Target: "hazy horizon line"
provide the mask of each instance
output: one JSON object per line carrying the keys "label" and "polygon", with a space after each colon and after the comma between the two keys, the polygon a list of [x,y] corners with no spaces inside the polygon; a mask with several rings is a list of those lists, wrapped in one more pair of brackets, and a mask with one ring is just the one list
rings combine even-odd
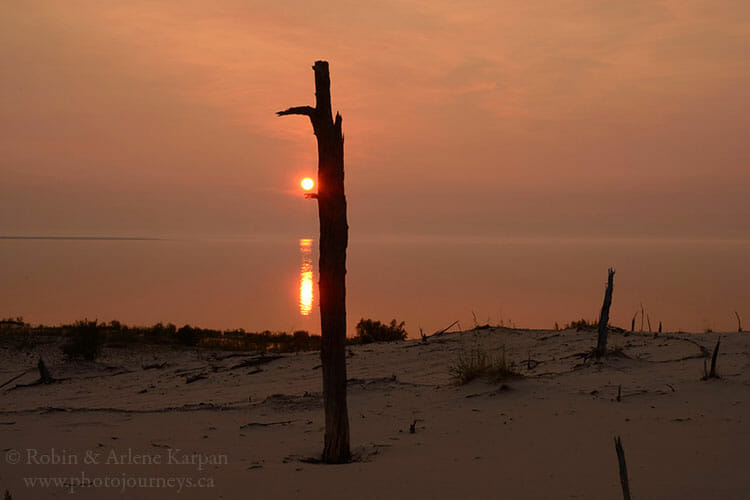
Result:
{"label": "hazy horizon line", "polygon": [[125,241],[129,240],[134,241],[150,241],[161,240],[164,238],[152,237],[123,237],[113,236],[109,237],[95,236],[50,236],[44,235],[26,236],[4,235],[0,235],[0,240],[85,240],[89,241],[93,240],[116,241]]}
{"label": "hazy horizon line", "polygon": [[[630,241],[674,242],[699,242],[750,243],[750,238],[742,237],[695,236],[673,235],[669,236],[639,235],[559,235],[485,235],[463,234],[409,233],[389,233],[376,232],[368,234],[356,234],[354,239],[368,241],[375,239],[383,241],[393,240],[432,241],[444,241],[449,240],[458,242],[477,241],[574,241],[578,240],[623,242]],[[261,233],[263,234],[198,235],[140,236],[92,236],[70,235],[0,235],[0,240],[38,240],[61,241],[169,241],[192,240],[196,241],[262,239],[318,239],[317,235],[307,234],[303,235],[287,233]]]}

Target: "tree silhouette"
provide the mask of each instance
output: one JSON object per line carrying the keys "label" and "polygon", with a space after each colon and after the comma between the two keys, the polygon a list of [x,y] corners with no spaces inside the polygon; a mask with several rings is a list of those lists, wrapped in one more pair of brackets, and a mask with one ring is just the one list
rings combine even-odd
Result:
{"label": "tree silhouette", "polygon": [[335,122],[332,117],[329,69],[327,61],[316,61],[313,67],[315,76],[316,106],[293,107],[277,113],[278,116],[305,115],[311,120],[318,147],[318,192],[310,196],[318,200],[320,227],[319,287],[321,318],[321,356],[323,376],[323,390],[325,414],[325,429],[323,461],[327,463],[342,463],[350,460],[348,413],[346,395],[347,380],[345,351],[346,335],[346,295],[345,284],[348,231],[344,185],[342,118],[337,112]]}

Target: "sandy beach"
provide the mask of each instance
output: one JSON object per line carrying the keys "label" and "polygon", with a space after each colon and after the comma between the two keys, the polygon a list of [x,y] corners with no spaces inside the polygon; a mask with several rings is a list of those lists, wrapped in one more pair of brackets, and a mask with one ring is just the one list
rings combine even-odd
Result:
{"label": "sandy beach", "polygon": [[[347,347],[349,407],[354,462],[346,465],[317,465],[323,438],[320,361],[318,352],[276,355],[143,346],[107,347],[98,362],[67,362],[55,341],[26,350],[2,348],[2,383],[28,370],[26,374],[2,388],[0,486],[15,498],[112,498],[562,498],[622,498],[613,437],[622,436],[633,498],[747,498],[750,487],[747,466],[750,341],[746,333],[722,333],[716,379],[700,380],[719,333],[610,333],[610,346],[622,353],[598,361],[581,357],[595,345],[595,331],[535,331],[487,328],[431,337],[426,343],[418,340]],[[458,386],[449,372],[460,354],[478,350],[499,355],[502,348],[521,376],[500,382],[480,379]],[[57,383],[24,387],[39,378],[35,363],[41,355]],[[40,478],[57,478],[58,484],[43,485]]]}

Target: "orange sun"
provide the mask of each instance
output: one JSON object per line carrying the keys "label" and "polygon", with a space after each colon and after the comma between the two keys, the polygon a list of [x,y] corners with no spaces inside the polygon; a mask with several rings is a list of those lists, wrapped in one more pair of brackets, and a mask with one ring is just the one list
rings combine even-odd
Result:
{"label": "orange sun", "polygon": [[300,185],[305,191],[309,191],[313,189],[315,184],[312,178],[307,177],[303,179],[302,179],[300,183]]}

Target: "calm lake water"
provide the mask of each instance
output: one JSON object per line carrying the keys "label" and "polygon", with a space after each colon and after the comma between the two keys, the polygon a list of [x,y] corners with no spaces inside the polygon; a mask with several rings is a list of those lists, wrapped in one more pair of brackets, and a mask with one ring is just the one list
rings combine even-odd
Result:
{"label": "calm lake water", "polygon": [[[749,242],[634,239],[503,239],[416,237],[351,237],[348,266],[348,303],[350,335],[360,317],[404,320],[410,336],[417,337],[420,326],[429,333],[458,320],[465,329],[477,322],[529,328],[552,328],[580,318],[595,319],[601,305],[608,266],[616,268],[612,323],[629,328],[631,319],[642,303],[654,329],[662,320],[665,330],[736,330],[735,309],[750,325]],[[85,318],[145,325],[161,322],[216,328],[243,328],[249,331],[305,329],[318,334],[317,240],[301,237],[213,239],[124,240],[0,240],[0,316],[22,316],[30,323],[57,324]]]}

